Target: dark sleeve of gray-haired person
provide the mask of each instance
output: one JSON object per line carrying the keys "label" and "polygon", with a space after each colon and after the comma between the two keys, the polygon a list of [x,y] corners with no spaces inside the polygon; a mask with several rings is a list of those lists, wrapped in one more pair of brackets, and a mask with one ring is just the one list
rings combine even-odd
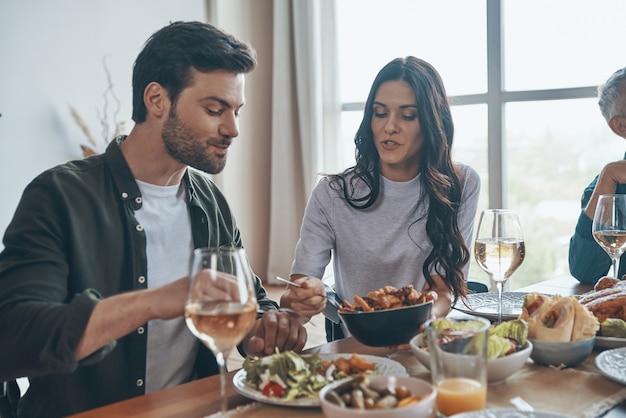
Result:
{"label": "dark sleeve of gray-haired person", "polygon": [[[595,188],[598,178],[597,176],[584,191],[581,200],[581,211],[574,232],[570,240],[568,257],[570,274],[580,282],[586,284],[593,284],[608,273],[611,267],[611,260],[609,256],[595,240],[592,234],[592,221],[586,214],[584,210],[588,203]],[[626,273],[626,261],[620,263],[618,276],[621,277]],[[626,192],[626,188],[621,184],[616,191],[621,193]]]}

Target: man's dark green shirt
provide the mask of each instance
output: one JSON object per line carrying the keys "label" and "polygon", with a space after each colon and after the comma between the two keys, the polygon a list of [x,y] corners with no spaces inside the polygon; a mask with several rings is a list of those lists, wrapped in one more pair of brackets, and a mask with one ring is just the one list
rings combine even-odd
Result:
{"label": "man's dark green shirt", "polygon": [[[125,137],[120,137],[111,143],[104,154],[60,165],[41,174],[27,186],[4,237],[4,249],[0,256],[0,381],[27,376],[31,385],[19,404],[19,416],[64,416],[144,394],[148,323],[79,362],[74,359],[74,353],[94,307],[99,300],[119,293],[147,288],[148,281],[145,233],[133,214],[143,206],[141,193],[119,147]],[[183,180],[186,186],[194,247],[227,245],[242,246],[240,234],[225,198],[206,174],[188,168]],[[201,344],[195,363],[195,378],[218,373],[214,355]],[[261,310],[276,309],[276,304],[268,299],[259,279],[255,275],[257,296]]]}

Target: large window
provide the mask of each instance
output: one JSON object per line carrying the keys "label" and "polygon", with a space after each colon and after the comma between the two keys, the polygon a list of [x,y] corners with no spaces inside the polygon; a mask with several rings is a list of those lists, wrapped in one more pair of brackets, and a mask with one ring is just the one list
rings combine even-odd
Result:
{"label": "large window", "polygon": [[[473,166],[482,176],[482,188],[479,211],[488,207],[506,207],[518,210],[525,235],[527,255],[523,264],[511,279],[510,288],[515,289],[538,281],[569,274],[567,262],[568,243],[580,211],[580,198],[583,190],[606,162],[623,158],[624,142],[609,130],[597,107],[596,87],[626,63],[621,49],[626,30],[622,20],[626,13],[626,3],[622,0],[550,0],[392,0],[382,3],[377,0],[337,0],[336,5],[342,115],[342,169],[354,163],[353,137],[362,116],[363,103],[376,73],[386,62],[398,56],[415,55],[433,64],[440,72],[452,101],[455,124],[454,159]],[[470,278],[487,282],[488,278],[472,260]]]}

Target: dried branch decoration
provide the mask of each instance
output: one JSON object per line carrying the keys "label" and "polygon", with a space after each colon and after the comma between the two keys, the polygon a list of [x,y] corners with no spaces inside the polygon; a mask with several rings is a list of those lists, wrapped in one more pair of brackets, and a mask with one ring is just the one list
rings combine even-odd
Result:
{"label": "dried branch decoration", "polygon": [[70,109],[71,114],[73,118],[77,124],[81,129],[85,135],[90,144],[94,147],[98,146],[95,141],[87,124],[86,123],[77,111],[72,105],[68,105]]}
{"label": "dried branch decoration", "polygon": [[[107,78],[107,87],[103,94],[104,103],[102,113],[96,108],[102,128],[102,137],[106,145],[117,136],[124,133],[126,129],[126,125],[124,121],[117,121],[121,106],[121,103],[114,91],[114,87],[111,76],[110,71],[106,62],[107,56],[104,56],[102,61],[104,70]],[[78,112],[73,106],[69,105],[71,114],[74,120],[84,133],[89,145],[83,144],[80,145],[82,151],[83,157],[86,157],[97,154],[97,144],[88,126]],[[115,102],[115,108],[113,114],[114,134],[109,136],[108,108],[111,99]]]}

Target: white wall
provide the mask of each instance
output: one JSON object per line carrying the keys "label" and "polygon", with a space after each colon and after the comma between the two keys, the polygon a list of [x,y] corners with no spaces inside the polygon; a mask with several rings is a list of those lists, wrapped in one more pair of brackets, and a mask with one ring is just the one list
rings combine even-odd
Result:
{"label": "white wall", "polygon": [[[132,127],[132,94],[131,79],[133,62],[143,44],[151,34],[171,21],[182,20],[208,20],[204,0],[0,0],[0,123],[0,234],[4,234],[25,186],[41,171],[68,160],[82,157],[79,145],[86,142],[85,137],[69,114],[68,103],[76,108],[87,123],[95,139],[104,147],[98,113],[102,113],[104,105],[103,95],[108,85],[102,61],[106,55],[116,95],[120,101],[119,120],[126,121],[128,130]],[[25,379],[18,379],[22,392],[26,391],[28,385]],[[116,104],[109,103],[110,122]]]}
{"label": "white wall", "polygon": [[[172,21],[181,20],[207,20],[205,0],[0,0],[0,226],[0,234],[4,234],[25,186],[41,171],[71,159],[81,158],[79,144],[86,141],[84,135],[70,116],[68,104],[73,105],[86,121],[97,140],[103,141],[97,109],[102,111],[104,104],[103,95],[107,87],[107,80],[102,61],[105,56],[111,73],[115,92],[121,103],[119,119],[127,122],[127,129],[131,128],[132,97],[131,78],[133,61],[150,34]],[[110,122],[115,104],[109,103]]]}

